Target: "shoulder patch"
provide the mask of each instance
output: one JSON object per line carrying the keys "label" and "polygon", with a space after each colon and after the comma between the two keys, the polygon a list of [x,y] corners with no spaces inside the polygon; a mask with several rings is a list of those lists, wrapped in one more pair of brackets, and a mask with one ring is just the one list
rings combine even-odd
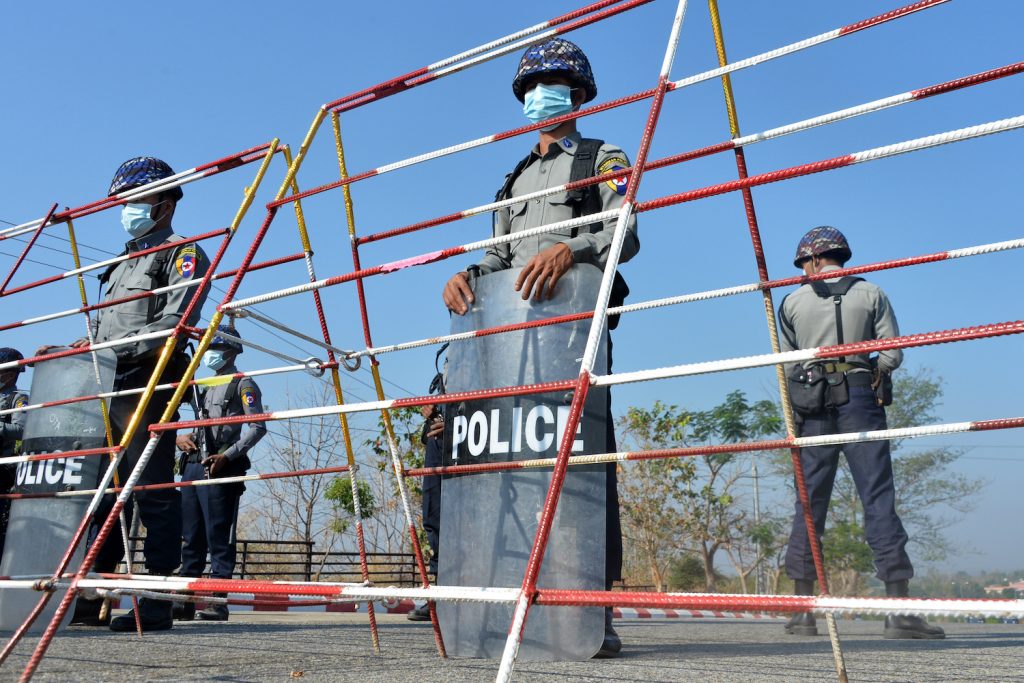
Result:
{"label": "shoulder patch", "polygon": [[13,408],[21,408],[28,404],[28,397],[23,394],[19,394],[14,403]]}
{"label": "shoulder patch", "polygon": [[[613,171],[626,169],[629,165],[625,158],[620,156],[612,156],[601,163],[597,170],[599,175]],[[621,196],[625,195],[629,176],[625,175],[604,182],[607,186]]]}
{"label": "shoulder patch", "polygon": [[257,398],[256,390],[253,387],[247,386],[242,388],[240,392],[241,399],[245,405],[252,407],[256,404]]}
{"label": "shoulder patch", "polygon": [[195,244],[188,244],[180,249],[175,260],[175,269],[179,276],[186,278],[191,278],[195,273],[199,257]]}

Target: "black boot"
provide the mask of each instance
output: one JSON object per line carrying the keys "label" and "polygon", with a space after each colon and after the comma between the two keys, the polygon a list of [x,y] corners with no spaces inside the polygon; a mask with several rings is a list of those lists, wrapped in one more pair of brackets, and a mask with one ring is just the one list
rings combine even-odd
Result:
{"label": "black boot", "polygon": [[[203,621],[227,621],[229,617],[228,605],[221,603],[213,603],[206,606],[203,610],[198,612],[196,616]],[[211,597],[227,598],[227,593],[218,593]]]}
{"label": "black boot", "polygon": [[[172,607],[170,601],[141,598],[139,602],[139,611],[142,629],[144,631],[158,631],[171,629],[173,624]],[[136,630],[136,624],[134,610],[130,610],[127,614],[119,616],[110,621],[110,630],[124,632],[132,632]]]}
{"label": "black boot", "polygon": [[[816,620],[814,614],[810,612],[800,612],[794,614],[784,626],[785,632],[788,634],[806,636],[817,636]],[[807,596],[815,594],[813,580],[808,580],[796,579],[794,582],[794,594]]]}
{"label": "black boot", "polygon": [[[923,618],[916,616],[888,615],[885,620],[884,633],[884,639],[942,639],[946,637],[942,628],[928,624]],[[886,597],[909,597],[909,580],[900,581],[886,582]]]}
{"label": "black boot", "polygon": [[173,602],[172,615],[174,621],[193,621],[196,614],[196,607],[195,602],[189,601],[187,602]]}
{"label": "black boot", "polygon": [[104,602],[103,598],[92,599],[88,599],[81,596],[77,598],[74,611],[70,625],[97,627],[105,627],[109,625],[111,618],[109,606],[104,612],[103,608]]}
{"label": "black boot", "polygon": [[600,649],[594,658],[617,658],[620,654],[622,647],[621,641],[617,633],[613,627],[613,608],[607,607],[605,611],[604,638]]}
{"label": "black boot", "polygon": [[424,602],[422,605],[407,613],[407,619],[411,621],[430,621],[431,617],[430,616],[429,602]]}

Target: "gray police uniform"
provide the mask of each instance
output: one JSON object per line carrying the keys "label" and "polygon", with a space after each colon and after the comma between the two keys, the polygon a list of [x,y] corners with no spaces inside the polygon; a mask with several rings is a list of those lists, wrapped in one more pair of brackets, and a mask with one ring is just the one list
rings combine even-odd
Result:
{"label": "gray police uniform", "polygon": [[[874,441],[801,449],[801,458],[816,530],[819,538],[823,532],[840,453],[844,453],[864,508],[867,540],[873,552],[877,577],[887,583],[913,577],[913,567],[905,549],[908,537],[895,508],[895,494],[889,441]],[[846,364],[838,368],[846,372],[849,389],[849,403],[802,418],[800,437],[887,429],[885,409],[877,405],[874,391],[871,387],[871,362],[867,354],[846,356]],[[832,299],[819,297],[809,285],[803,285],[784,299],[779,310],[782,351],[837,344],[835,304]],[[899,336],[898,324],[887,297],[877,285],[864,281],[854,282],[841,301],[843,336],[846,343]],[[798,497],[786,559],[787,574],[791,579],[814,580],[815,572],[801,505]],[[891,372],[902,364],[902,350],[880,351],[877,361],[878,367]],[[822,271],[837,270],[838,266],[826,266]],[[823,361],[807,361],[806,366]],[[825,282],[837,282],[837,277]]]}
{"label": "gray police uniform", "polygon": [[[209,259],[198,244],[189,243],[121,262],[110,268],[101,279],[104,286],[103,301],[120,299],[170,285],[201,280],[209,268]],[[144,297],[99,310],[94,322],[94,338],[99,342],[174,328],[179,323],[195,291],[195,287],[184,287],[151,297]],[[152,573],[168,574],[178,567],[180,561],[181,511],[178,491],[171,489],[137,493],[136,499],[147,533],[144,548],[147,569]],[[144,387],[152,375],[165,337],[115,348],[118,358],[114,389],[121,390]],[[148,425],[159,421],[170,397],[169,391],[155,394],[141,418],[140,426],[128,446],[119,468],[121,482],[127,478],[149,440]],[[174,480],[175,431],[164,432],[138,484],[166,483]],[[138,404],[139,395],[111,399],[109,413],[115,442],[120,440]],[[114,533],[109,536],[94,565],[97,571],[113,571],[124,553],[120,534]],[[152,232],[128,242],[125,252],[129,254],[149,248],[183,240],[168,228]],[[165,383],[179,381],[189,360],[180,344],[159,381]],[[186,323],[193,326],[198,322],[206,295],[204,291]],[[101,524],[113,503],[113,496],[108,496],[95,518]]]}
{"label": "gray police uniform", "polygon": [[[538,253],[556,244],[564,243],[570,248],[575,263],[590,263],[602,269],[606,263],[616,222],[614,218],[577,229],[575,237],[572,229],[565,229],[491,247],[478,265],[482,274],[510,268],[523,267]],[[548,153],[542,157],[537,146],[531,151],[530,160],[514,183],[511,196],[516,197],[564,184],[569,180],[573,160],[582,136],[576,131],[549,147]],[[551,195],[515,204],[497,211],[495,217],[494,236],[498,237],[573,218],[573,204],[564,190]],[[623,151],[614,145],[605,144],[600,147],[595,166],[598,173],[629,167],[628,159]],[[622,206],[626,182],[605,181],[597,185],[603,211],[616,209]],[[639,251],[636,218],[631,216],[620,256],[620,262],[627,262]],[[595,226],[601,227],[591,233]]]}
{"label": "gray police uniform", "polygon": [[[0,416],[0,455],[7,457],[17,455],[18,443],[22,441],[26,412],[16,412]],[[28,403],[28,395],[13,385],[0,391],[0,410],[7,410],[24,406]],[[0,493],[7,493],[11,491],[15,482],[16,474],[16,465],[12,464],[0,465]],[[3,498],[0,502],[0,555],[2,555],[11,501]]]}
{"label": "gray police uniform", "polygon": [[[245,489],[241,482],[212,486],[184,487],[181,494],[184,544],[181,550],[181,576],[202,577],[208,551],[211,559],[211,576],[218,578],[232,578],[235,564],[235,531],[240,496]],[[182,482],[207,478],[202,462],[206,455],[224,454],[230,462],[217,473],[218,477],[242,475],[251,466],[248,453],[267,433],[263,422],[252,422],[244,431],[242,423],[211,426],[193,434],[193,440],[201,447],[197,453],[183,455]],[[208,388],[201,394],[203,418],[215,418],[263,413],[260,389],[251,378],[245,377]],[[220,377],[229,377],[238,371],[232,363],[216,373]]]}
{"label": "gray police uniform", "polygon": [[[564,243],[571,249],[574,263],[589,263],[603,270],[606,265],[616,222],[615,217],[574,229],[564,229],[490,247],[477,265],[481,274],[512,268],[521,268],[540,252],[556,244]],[[549,146],[547,154],[541,156],[536,145],[512,186],[511,194],[513,198],[564,184],[569,181],[573,162],[583,136],[575,132]],[[568,192],[562,191],[551,195],[520,202],[495,212],[494,237],[513,234],[543,225],[571,219],[577,215]],[[616,465],[609,462],[607,470],[606,582],[621,580],[622,544]],[[595,163],[596,174],[600,174],[629,167],[629,160],[620,147],[603,143],[599,149]],[[600,199],[600,212],[622,207],[627,184],[624,178],[602,182],[596,186]],[[623,264],[637,254],[640,247],[635,216],[630,216],[619,260]],[[606,452],[617,452],[611,408],[611,391],[608,395],[606,430]],[[612,371],[612,344],[609,336],[608,349],[608,373]]]}
{"label": "gray police uniform", "polygon": [[[0,415],[0,453],[4,457],[15,455],[18,442],[22,440],[26,414],[22,411]],[[8,410],[14,408],[20,408],[28,403],[28,394],[19,390],[15,385],[0,391],[0,410]]]}

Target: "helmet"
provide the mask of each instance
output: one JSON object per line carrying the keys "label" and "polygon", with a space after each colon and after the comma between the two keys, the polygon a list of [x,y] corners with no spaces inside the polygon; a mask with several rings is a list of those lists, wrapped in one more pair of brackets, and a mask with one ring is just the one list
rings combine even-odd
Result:
{"label": "helmet", "polygon": [[[2,347],[0,350],[0,363],[5,363],[19,361],[24,359],[24,356],[17,350],[11,347]],[[14,371],[19,372],[24,372],[26,367],[22,365],[19,368],[5,371],[4,372]]]}
{"label": "helmet", "polygon": [[561,38],[555,38],[540,44],[529,47],[523,55],[512,85],[513,93],[520,102],[524,101],[527,83],[533,76],[549,73],[561,73],[567,76],[575,86],[582,88],[586,93],[584,103],[593,100],[597,94],[597,88],[589,61],[585,54],[576,44]]}
{"label": "helmet", "polygon": [[215,335],[210,343],[210,348],[218,348],[228,350],[232,350],[240,354],[244,350],[242,344],[234,338],[225,337],[222,332],[240,339],[241,337],[233,325],[228,324],[221,327]]}
{"label": "helmet", "polygon": [[803,261],[814,256],[830,255],[843,263],[851,258],[852,252],[845,236],[836,228],[829,226],[820,226],[814,228],[806,233],[799,242],[793,264],[800,269]]}
{"label": "helmet", "polygon": [[[118,193],[175,175],[173,169],[165,162],[154,157],[143,156],[130,159],[122,164],[116,172],[108,191],[108,196],[112,196]],[[178,186],[168,190],[175,201],[179,201],[183,196],[183,192]]]}

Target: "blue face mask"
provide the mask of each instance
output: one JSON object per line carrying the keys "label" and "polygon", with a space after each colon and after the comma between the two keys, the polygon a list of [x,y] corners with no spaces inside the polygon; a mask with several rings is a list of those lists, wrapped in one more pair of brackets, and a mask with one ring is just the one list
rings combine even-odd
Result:
{"label": "blue face mask", "polygon": [[145,203],[127,203],[122,210],[121,221],[124,229],[131,237],[136,238],[143,236],[147,233],[155,226],[155,222],[151,217],[153,205]]}
{"label": "blue face mask", "polygon": [[[526,93],[524,99],[523,112],[528,119],[536,123],[573,111],[573,106],[570,86],[559,84],[552,85],[538,84]],[[555,124],[542,130],[551,130],[561,124]]]}
{"label": "blue face mask", "polygon": [[218,371],[225,366],[227,360],[224,356],[224,351],[217,349],[210,349],[204,354],[203,359],[204,364],[213,371]]}

